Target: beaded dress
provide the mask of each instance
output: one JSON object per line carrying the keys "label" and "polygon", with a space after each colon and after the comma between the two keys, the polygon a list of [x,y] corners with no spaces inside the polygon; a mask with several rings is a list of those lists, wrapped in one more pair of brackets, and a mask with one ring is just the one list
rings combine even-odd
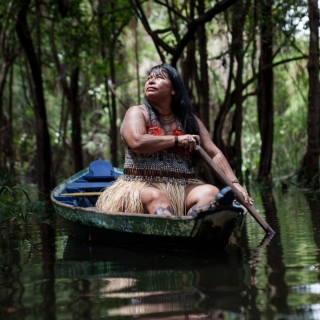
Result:
{"label": "beaded dress", "polygon": [[[165,192],[171,202],[174,214],[179,216],[185,214],[184,192],[185,186],[191,183],[202,183],[195,178],[194,170],[191,164],[190,152],[178,146],[169,148],[152,153],[137,153],[127,148],[125,157],[124,174],[118,178],[116,182],[102,193],[97,202],[96,206],[98,210],[105,212],[115,212],[142,213],[144,212],[140,197],[142,190],[148,186],[153,186]],[[163,135],[163,131],[159,122],[152,108],[147,108],[149,116],[149,120],[146,125],[147,133],[153,135]],[[172,133],[173,137],[184,134],[180,121],[176,118],[176,128]]]}

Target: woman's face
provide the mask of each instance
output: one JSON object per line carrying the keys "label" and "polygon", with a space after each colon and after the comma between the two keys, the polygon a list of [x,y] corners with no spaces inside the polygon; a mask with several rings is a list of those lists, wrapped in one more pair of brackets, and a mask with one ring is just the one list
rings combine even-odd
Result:
{"label": "woman's face", "polygon": [[170,97],[174,94],[174,90],[173,90],[171,82],[166,72],[160,69],[156,69],[156,70],[149,74],[146,80],[145,85],[144,91],[146,98],[150,101],[154,101],[156,102],[159,98]]}

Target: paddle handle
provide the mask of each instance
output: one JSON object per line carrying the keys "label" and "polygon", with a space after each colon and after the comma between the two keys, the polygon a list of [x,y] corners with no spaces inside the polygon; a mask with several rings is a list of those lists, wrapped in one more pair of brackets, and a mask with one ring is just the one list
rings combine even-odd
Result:
{"label": "paddle handle", "polygon": [[198,153],[205,162],[212,170],[214,173],[222,183],[231,188],[231,189],[234,193],[236,195],[237,199],[248,211],[251,215],[259,224],[264,230],[266,233],[270,234],[274,234],[275,232],[267,223],[257,212],[253,207],[253,206],[245,202],[244,198],[242,194],[231,182],[221,170],[217,167],[213,161],[208,155],[202,148],[199,144],[197,148]]}
{"label": "paddle handle", "polygon": [[101,195],[102,192],[78,192],[74,193],[64,193],[59,196],[81,197],[88,196],[88,197],[93,196],[97,196]]}

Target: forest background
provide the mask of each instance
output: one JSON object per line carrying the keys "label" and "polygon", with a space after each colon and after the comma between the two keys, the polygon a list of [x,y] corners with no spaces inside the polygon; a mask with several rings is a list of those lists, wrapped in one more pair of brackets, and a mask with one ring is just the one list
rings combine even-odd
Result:
{"label": "forest background", "polygon": [[37,186],[40,195],[47,196],[57,183],[87,166],[94,159],[103,158],[121,167],[124,159],[124,147],[119,136],[119,126],[126,111],[130,106],[142,103],[144,82],[148,68],[165,61],[177,68],[183,79],[194,105],[196,113],[208,128],[213,140],[224,153],[240,180],[250,179],[266,183],[291,177],[301,184],[311,187],[319,187],[320,102],[319,97],[319,1],[226,0],[218,1],[197,0],[183,1],[172,0],[150,1],[128,0],[23,0],[7,0],[0,3],[0,66],[0,187],[8,185],[13,173],[20,183],[28,182]]}

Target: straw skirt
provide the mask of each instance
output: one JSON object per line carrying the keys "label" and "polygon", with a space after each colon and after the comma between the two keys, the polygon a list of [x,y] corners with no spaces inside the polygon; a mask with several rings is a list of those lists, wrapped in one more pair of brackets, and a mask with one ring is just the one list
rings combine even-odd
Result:
{"label": "straw skirt", "polygon": [[[115,212],[138,213],[144,213],[143,206],[141,200],[141,193],[147,186],[152,186],[157,188],[165,193],[170,201],[173,209],[174,215],[181,216],[186,214],[185,197],[185,185],[181,183],[161,182],[139,181],[136,180],[130,181],[118,178],[114,184],[103,191],[97,201],[96,206],[97,209],[102,212]],[[197,181],[195,183],[201,183],[203,182]]]}

